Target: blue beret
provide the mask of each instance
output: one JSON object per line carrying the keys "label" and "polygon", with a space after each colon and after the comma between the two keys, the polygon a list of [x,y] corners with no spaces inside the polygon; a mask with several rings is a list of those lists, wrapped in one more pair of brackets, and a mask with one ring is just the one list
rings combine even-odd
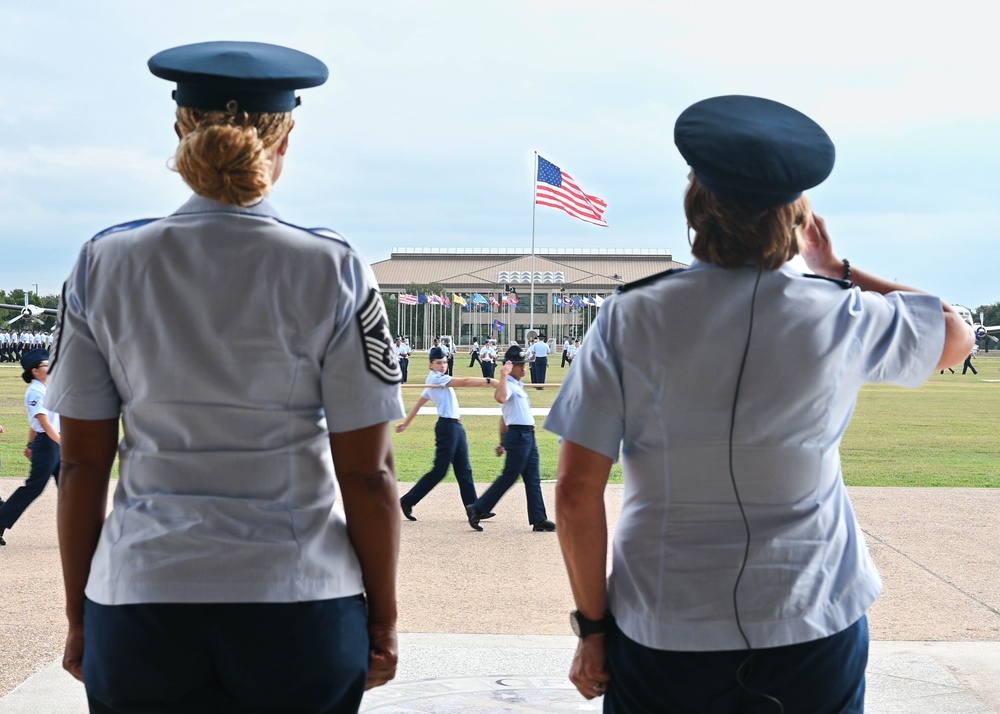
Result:
{"label": "blue beret", "polygon": [[771,100],[748,96],[733,95],[711,98],[693,104],[678,117],[674,130],[675,144],[701,183],[718,195],[734,200],[764,207],[783,205],[797,200],[803,191],[822,183],[832,172],[836,151],[830,137],[816,122],[795,109]]}
{"label": "blue beret", "polygon": [[431,361],[438,360],[446,358],[446,352],[442,348],[438,347],[432,347],[429,351],[429,360]]}
{"label": "blue beret", "polygon": [[295,89],[323,85],[329,74],[326,65],[315,57],[286,47],[254,42],[215,41],[181,46],[159,52],[148,61],[149,70],[158,77],[177,82],[174,98],[179,106],[207,110],[225,110],[230,100],[235,100],[240,110],[251,112],[288,112],[298,105]]}

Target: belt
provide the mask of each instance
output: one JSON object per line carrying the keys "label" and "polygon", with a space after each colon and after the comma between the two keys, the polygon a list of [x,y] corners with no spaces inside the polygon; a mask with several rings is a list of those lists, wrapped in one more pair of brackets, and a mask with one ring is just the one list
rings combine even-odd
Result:
{"label": "belt", "polygon": [[450,422],[456,423],[459,422],[459,418],[453,418],[439,417],[439,421]]}
{"label": "belt", "polygon": [[518,425],[507,425],[508,430],[531,432],[535,431],[533,425]]}

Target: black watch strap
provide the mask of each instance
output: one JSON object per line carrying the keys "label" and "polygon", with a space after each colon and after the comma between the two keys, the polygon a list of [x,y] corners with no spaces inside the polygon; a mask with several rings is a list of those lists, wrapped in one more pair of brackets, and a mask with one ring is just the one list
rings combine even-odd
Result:
{"label": "black watch strap", "polygon": [[606,632],[609,619],[607,613],[601,620],[591,620],[582,615],[579,610],[575,610],[570,613],[570,621],[573,632],[580,638],[583,639],[595,634],[602,634]]}

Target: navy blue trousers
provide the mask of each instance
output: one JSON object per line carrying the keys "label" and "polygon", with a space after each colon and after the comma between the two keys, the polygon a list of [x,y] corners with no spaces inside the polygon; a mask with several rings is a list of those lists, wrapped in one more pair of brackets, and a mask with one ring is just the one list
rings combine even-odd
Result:
{"label": "navy blue trousers", "polygon": [[534,373],[532,379],[533,383],[545,383],[546,379],[548,359],[547,357],[536,357],[534,363]]}
{"label": "navy blue trousers", "polygon": [[401,502],[412,507],[431,491],[448,473],[449,467],[453,466],[464,506],[471,505],[477,498],[473,477],[466,434],[463,426],[458,419],[439,418],[435,426],[436,448],[434,461],[431,469],[401,498]]}
{"label": "navy blue trousers", "polygon": [[[740,688],[736,671],[748,656],[745,650],[710,652],[682,652],[651,649],[634,642],[612,625],[607,642],[608,664],[612,679],[604,699],[604,714],[776,714],[779,710],[774,702]],[[742,678],[749,688],[779,700],[786,714],[863,714],[869,638],[866,616],[842,632],[819,640],[787,646],[754,650],[752,672]]]}
{"label": "navy blue trousers", "polygon": [[60,462],[60,447],[45,432],[37,433],[32,442],[32,458],[29,476],[24,485],[15,490],[8,500],[0,508],[0,529],[11,528],[27,508],[42,492],[46,486],[51,475],[58,482]]}
{"label": "navy blue trousers", "polygon": [[322,601],[287,603],[101,605],[85,601],[83,673],[91,714],[264,714],[355,714],[359,708],[367,677],[369,640],[364,600],[361,595]]}
{"label": "navy blue trousers", "polygon": [[505,467],[500,475],[480,498],[472,505],[479,514],[491,513],[500,499],[513,486],[519,475],[523,479],[527,500],[528,521],[532,525],[547,519],[545,507],[540,487],[540,461],[533,430],[525,430],[509,427],[502,438],[506,453]]}

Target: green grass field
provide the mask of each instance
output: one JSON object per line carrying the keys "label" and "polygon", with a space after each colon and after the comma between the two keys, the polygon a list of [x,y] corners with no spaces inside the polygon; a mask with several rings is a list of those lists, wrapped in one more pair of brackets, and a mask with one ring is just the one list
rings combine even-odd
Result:
{"label": "green grass field", "polygon": [[[979,375],[935,374],[921,389],[909,390],[888,386],[868,386],[862,391],[851,426],[844,439],[842,448],[844,477],[849,485],[1000,487],[1000,356],[989,355],[975,361]],[[0,364],[0,423],[7,431],[0,435],[0,476],[26,477],[28,465],[22,454],[27,428],[23,400],[24,388],[17,365]],[[418,416],[407,432],[394,436],[398,474],[401,481],[416,481],[429,467],[433,457],[433,416]],[[497,476],[503,463],[492,452],[498,441],[498,416],[467,416],[462,418],[468,434],[473,468],[477,481],[490,481]],[[538,435],[543,478],[555,478],[558,449],[556,436],[539,429]],[[461,389],[458,396],[463,407],[496,407],[489,389]],[[534,407],[550,406],[559,390],[529,391]],[[410,383],[421,383],[425,375],[422,352],[411,361]],[[468,355],[460,355],[456,363],[455,376],[479,376],[478,368],[467,369]],[[552,357],[548,378],[554,384],[562,381],[565,371],[559,367],[559,354]],[[403,399],[408,409],[421,393],[419,388],[406,388]],[[611,478],[621,482],[621,468],[616,465]]]}

